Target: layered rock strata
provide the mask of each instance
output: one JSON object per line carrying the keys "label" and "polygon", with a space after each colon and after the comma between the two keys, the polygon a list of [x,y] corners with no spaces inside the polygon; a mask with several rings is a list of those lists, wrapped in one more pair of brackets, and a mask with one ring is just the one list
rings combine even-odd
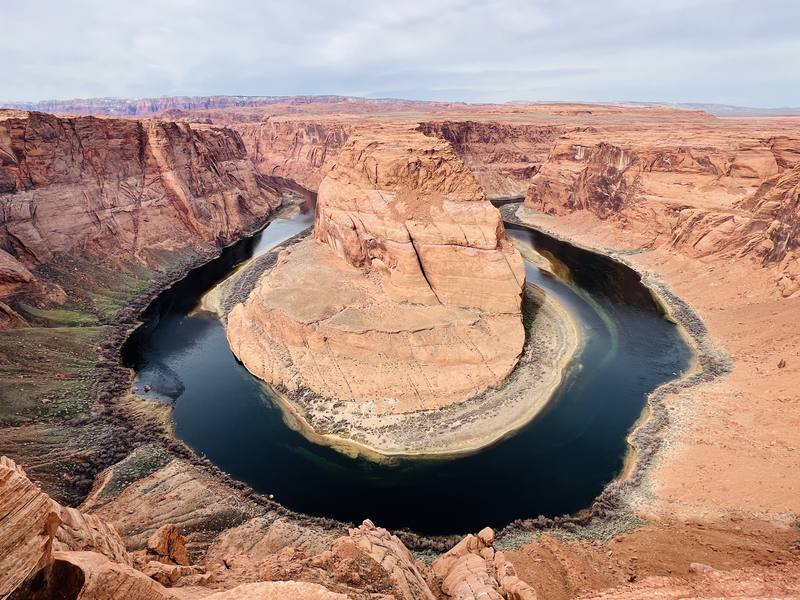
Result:
{"label": "layered rock strata", "polygon": [[564,125],[522,124],[474,121],[470,120],[458,121],[424,121],[419,126],[419,130],[427,135],[439,137],[449,142],[473,173],[476,179],[490,198],[506,198],[523,197],[526,193],[530,180],[545,161],[555,140],[568,129]]}
{"label": "layered rock strata", "polygon": [[94,515],[61,506],[52,500],[28,479],[24,471],[4,455],[0,463],[0,595],[17,600],[45,600],[56,597],[78,598],[84,600],[114,600],[122,597],[137,600],[190,600],[195,598],[281,600],[435,600],[426,580],[427,568],[416,560],[397,537],[367,521],[336,539],[321,551],[311,552],[292,546],[263,547],[263,537],[243,551],[241,544],[247,543],[254,531],[249,522],[228,532],[226,541],[211,549],[200,562],[189,566],[181,536],[174,525],[162,526],[150,539],[147,549],[129,554],[113,526]]}
{"label": "layered rock strata", "polygon": [[320,186],[314,237],[285,251],[243,304],[235,307],[228,317],[228,337],[235,355],[258,377],[291,391],[309,390],[321,396],[369,404],[377,415],[437,408],[462,401],[504,381],[515,365],[525,339],[519,311],[524,272],[521,256],[505,238],[499,212],[489,204],[473,176],[445,142],[402,128],[369,128],[351,136]]}
{"label": "layered rock strata", "polygon": [[561,216],[584,212],[630,231],[631,243],[652,247],[664,245],[690,257],[703,258],[709,257],[748,258],[765,265],[777,266],[776,291],[786,298],[800,292],[800,271],[797,266],[800,181],[800,140],[783,135],[756,137],[735,132],[713,131],[704,136],[690,133],[666,144],[656,131],[618,132],[601,130],[566,134],[555,143],[546,161],[531,180],[525,201],[526,206],[549,214]]}
{"label": "layered rock strata", "polygon": [[[255,173],[240,136],[228,129],[150,120],[103,119],[91,117],[61,118],[45,114],[0,110],[0,300],[24,289],[27,303],[60,304],[66,299],[58,287],[44,285],[53,275],[46,266],[69,261],[71,271],[88,271],[94,264],[130,272],[140,268],[161,270],[176,252],[225,243],[260,222],[280,203],[280,191],[274,181]],[[0,313],[14,317],[0,305]]]}
{"label": "layered rock strata", "polygon": [[432,572],[444,596],[456,600],[536,600],[537,596],[533,588],[518,577],[514,567],[503,552],[494,548],[494,531],[487,527],[480,531],[477,536],[470,534],[434,562],[432,566]]}
{"label": "layered rock strata", "polygon": [[345,142],[352,128],[352,123],[332,119],[302,120],[268,118],[262,122],[236,124],[232,126],[240,135],[245,145],[249,157],[259,173],[283,177],[296,181],[308,189],[317,190],[324,175],[335,159],[336,155]]}

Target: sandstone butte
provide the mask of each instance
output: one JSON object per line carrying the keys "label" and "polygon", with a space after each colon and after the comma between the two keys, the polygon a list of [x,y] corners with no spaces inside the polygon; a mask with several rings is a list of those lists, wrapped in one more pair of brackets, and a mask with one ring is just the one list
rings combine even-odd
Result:
{"label": "sandstone butte", "polygon": [[313,238],[284,251],[275,267],[261,280],[246,301],[229,313],[227,331],[232,350],[252,373],[270,383],[293,391],[309,389],[320,396],[375,404],[378,414],[437,408],[464,400],[502,383],[517,363],[525,337],[520,313],[524,268],[521,256],[505,238],[499,211],[489,203],[474,177],[445,141],[400,127],[362,128],[351,135],[319,187]]}
{"label": "sandstone butte", "polygon": [[[31,483],[21,468],[8,459],[0,459],[0,597],[30,598],[32,585],[45,592],[54,581],[67,597],[98,598],[260,598],[496,598],[570,598],[743,598],[800,596],[800,562],[797,391],[800,381],[800,276],[798,272],[800,121],[796,118],[717,118],[701,111],[593,105],[480,106],[329,99],[270,99],[241,104],[227,100],[168,99],[136,103],[133,119],[55,116],[4,110],[0,119],[0,291],[6,331],[0,332],[0,452],[12,456],[47,493]],[[684,323],[688,332],[730,359],[730,373],[669,392],[663,400],[667,415],[648,450],[631,459],[633,478],[612,485],[586,526],[533,517],[498,533],[504,551],[487,530],[458,543],[403,535],[404,543],[369,523],[356,528],[292,514],[258,496],[174,443],[153,401],[128,396],[129,374],[110,367],[131,320],[144,306],[142,291],[182,272],[182,268],[261,222],[283,194],[275,175],[303,182],[315,191],[359,126],[403,125],[448,142],[490,198],[524,195],[526,208],[513,209],[516,218],[574,242],[616,255],[689,302],[703,322]],[[51,111],[100,113],[121,108],[105,101],[47,106]],[[476,493],[495,503],[507,493],[476,475]],[[410,559],[404,544],[437,554],[431,568]],[[189,566],[171,559],[184,544]]]}

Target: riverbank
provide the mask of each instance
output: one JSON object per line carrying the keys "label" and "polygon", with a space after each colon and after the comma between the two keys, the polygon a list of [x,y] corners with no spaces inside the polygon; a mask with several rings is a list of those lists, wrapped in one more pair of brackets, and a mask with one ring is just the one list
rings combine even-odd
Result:
{"label": "riverbank", "polygon": [[[286,423],[312,441],[332,447],[350,456],[360,456],[381,462],[399,458],[450,457],[472,453],[506,438],[531,422],[546,406],[564,379],[570,364],[580,351],[582,336],[573,316],[560,304],[533,286],[527,285],[524,304],[526,339],[518,364],[503,384],[461,403],[440,408],[395,414],[380,414],[365,408],[362,403],[325,398],[306,390],[291,392],[270,387],[268,391],[284,412]],[[274,265],[280,251],[303,240],[305,236],[301,234],[281,244],[270,252],[255,259],[206,295],[205,307],[215,311],[224,321],[232,308],[247,297],[257,283]]]}
{"label": "riverbank", "polygon": [[526,286],[527,341],[517,367],[499,389],[492,389],[462,403],[438,409],[391,415],[366,415],[358,403],[344,402],[312,396],[308,391],[295,394],[272,390],[275,398],[287,413],[288,423],[313,441],[331,446],[351,456],[360,456],[381,462],[401,458],[450,458],[477,452],[512,435],[530,423],[549,403],[567,375],[571,363],[579,353],[582,342],[581,332],[571,316],[564,308],[532,286]]}
{"label": "riverbank", "polygon": [[[551,598],[569,598],[579,590],[597,590],[647,575],[673,576],[686,574],[689,562],[701,562],[722,570],[796,560],[798,533],[796,528],[800,482],[791,465],[800,445],[798,429],[788,414],[797,380],[796,318],[800,298],[782,298],[776,292],[772,273],[749,260],[697,259],[674,252],[670,248],[638,246],[647,235],[619,229],[616,223],[600,220],[587,212],[555,217],[516,206],[504,207],[504,218],[582,247],[607,255],[636,269],[691,340],[697,354],[697,368],[687,378],[661,386],[649,399],[648,408],[629,437],[632,446],[621,478],[610,484],[583,518],[546,530],[547,519],[506,529],[509,554],[524,579]],[[580,565],[596,565],[589,574]],[[564,578],[553,573],[575,573]]]}
{"label": "riverbank", "polygon": [[[543,225],[541,221],[548,217],[525,207],[519,202],[509,202],[500,207],[505,223],[547,235],[555,239],[585,251],[606,257],[629,269],[638,276],[642,284],[666,319],[676,324],[679,333],[692,350],[692,360],[689,368],[678,377],[661,385],[650,393],[640,416],[632,427],[627,439],[628,447],[622,470],[585,511],[577,515],[554,520],[544,518],[523,520],[513,524],[500,534],[517,540],[521,531],[535,531],[554,526],[567,526],[569,531],[582,530],[587,537],[605,536],[612,532],[621,532],[641,526],[642,520],[632,512],[632,506],[642,497],[650,494],[648,475],[667,433],[669,422],[665,401],[668,395],[691,389],[702,383],[712,381],[728,373],[731,368],[730,360],[723,350],[714,344],[703,322],[691,306],[674,294],[670,287],[654,272],[644,270],[629,259],[635,251],[622,252],[608,247],[594,247],[562,235]],[[560,271],[566,267],[556,264],[555,269]]]}

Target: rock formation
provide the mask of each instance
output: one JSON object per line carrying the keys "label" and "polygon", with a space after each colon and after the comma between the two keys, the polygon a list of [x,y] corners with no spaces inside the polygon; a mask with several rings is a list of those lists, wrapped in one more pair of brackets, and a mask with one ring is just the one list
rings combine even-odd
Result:
{"label": "rock formation", "polygon": [[338,151],[344,144],[352,127],[351,123],[329,119],[318,119],[313,121],[269,118],[263,122],[236,124],[232,126],[240,135],[245,145],[249,157],[259,173],[287,178],[297,182],[308,189],[317,190],[326,170],[332,164]]}
{"label": "rock formation", "polygon": [[[33,287],[34,274],[46,281],[53,276],[45,267],[70,259],[70,271],[90,271],[92,265],[102,265],[134,272],[143,267],[162,271],[177,252],[225,243],[262,221],[280,202],[280,191],[273,181],[255,173],[239,135],[227,129],[175,123],[86,117],[62,118],[44,114],[0,110],[0,300],[24,287],[28,292],[26,302],[51,302],[54,295]],[[14,318],[2,306],[0,312]]]}
{"label": "rock formation", "polygon": [[476,121],[427,121],[419,124],[419,130],[428,135],[439,137],[449,142],[473,173],[476,179],[490,198],[524,197],[531,179],[541,164],[545,162],[554,140],[566,130],[564,126],[556,125],[520,124]]}
{"label": "rock formation", "polygon": [[469,535],[435,561],[432,566],[432,571],[445,597],[459,600],[536,600],[536,593],[530,586],[519,579],[512,564],[507,560],[502,552],[494,549],[494,531],[487,527],[480,531],[477,536]]}
{"label": "rock formation", "polygon": [[128,565],[132,563],[124,542],[113,526],[95,515],[85,513],[73,508],[58,505],[58,515],[61,523],[56,533],[52,548],[57,551],[88,551],[101,554],[115,562]]}
{"label": "rock formation", "polygon": [[4,598],[22,584],[31,574],[52,564],[52,548],[54,535],[60,524],[57,508],[50,499],[28,480],[23,470],[3,455],[0,459],[0,597]]}
{"label": "rock formation", "polygon": [[781,263],[777,286],[782,294],[788,296],[800,290],[800,279],[795,260],[800,213],[798,209],[798,142],[779,135],[752,139],[735,132],[717,132],[703,136],[690,134],[675,142],[666,143],[652,130],[636,133],[595,130],[566,134],[553,146],[546,161],[531,180],[525,201],[526,206],[555,215],[565,215],[585,211],[603,220],[615,221],[633,232],[648,230],[650,244],[668,244],[677,251],[696,257],[712,256],[749,257],[763,263]]}
{"label": "rock formation", "polygon": [[165,564],[184,565],[188,565],[189,563],[185,542],[185,538],[179,533],[177,527],[173,524],[168,524],[161,527],[152,534],[148,540],[147,545],[147,557]]}
{"label": "rock formation", "polygon": [[294,391],[308,389],[322,396],[375,404],[378,414],[436,408],[468,398],[502,382],[515,365],[525,339],[519,314],[524,273],[522,259],[505,238],[498,211],[488,203],[473,176],[445,142],[400,127],[365,129],[351,135],[319,189],[314,238],[288,249],[242,305],[236,307],[228,317],[228,337],[234,352],[251,372],[267,381]]}
{"label": "rock formation", "polygon": [[[474,358],[464,334],[506,314],[485,310],[492,294],[472,298],[480,307],[449,304],[458,282],[427,276],[410,258],[441,259],[412,241],[429,243],[435,223],[401,211],[377,228],[373,207],[394,204],[411,189],[418,198],[430,199],[424,181],[406,182],[429,161],[440,162],[461,183],[438,193],[473,189],[452,156],[459,156],[487,196],[514,196],[532,179],[526,205],[542,212],[535,224],[591,247],[623,249],[638,268],[657,274],[699,312],[711,336],[728,350],[735,366],[729,377],[670,396],[666,440],[658,465],[646,471],[652,487],[621,522],[603,519],[583,531],[504,537],[495,549],[487,532],[469,538],[435,562],[435,574],[412,560],[390,534],[366,524],[349,532],[257,503],[248,491],[145,430],[136,442],[159,445],[158,460],[126,458],[104,474],[81,510],[52,504],[9,459],[0,459],[0,597],[31,598],[62,595],[85,598],[322,598],[326,600],[526,595],[534,585],[540,598],[794,597],[800,594],[797,530],[790,521],[797,512],[797,404],[798,196],[800,141],[796,119],[715,119],[704,113],[658,108],[577,105],[477,106],[315,99],[266,99],[258,106],[234,99],[165,99],[130,103],[109,101],[46,105],[51,111],[162,114],[161,121],[57,117],[16,111],[0,111],[0,329],[38,323],[24,307],[72,306],[78,292],[90,303],[111,273],[147,283],[185,258],[233,239],[255,224],[278,202],[272,173],[295,177],[311,188],[323,187],[324,235],[283,255],[258,312],[252,294],[253,315],[272,313],[279,334],[295,343],[281,360],[310,340],[335,393],[348,393],[339,374],[330,353],[355,350],[368,370],[373,347],[396,347],[391,341],[402,335],[427,353],[431,332],[454,344],[447,355],[465,363]],[[54,493],[94,477],[93,465],[123,458],[129,446],[99,446],[120,431],[95,422],[94,387],[67,387],[73,362],[90,373],[107,330],[86,335],[78,327],[1,332],[0,366],[2,406],[25,425],[0,429],[2,446]],[[382,121],[428,137],[409,137],[401,144],[420,149],[395,176],[381,144],[371,149],[357,128],[379,129]],[[147,541],[160,527],[177,525],[186,536],[189,565],[164,564],[147,557]],[[445,238],[462,222],[443,210],[435,216]],[[293,297],[302,299],[309,312],[280,315]],[[116,392],[104,391],[117,419],[126,409]],[[294,259],[318,261],[304,273],[292,271]],[[389,316],[375,329],[367,318],[373,309]],[[400,370],[414,367],[407,357],[390,355]],[[510,351],[496,356],[499,367],[514,361]],[[129,300],[140,288],[112,289]],[[423,307],[426,317],[409,318],[407,309]],[[41,417],[40,408],[55,404],[60,410]],[[384,182],[397,179],[399,189],[383,189]],[[478,230],[487,235],[491,211]],[[606,539],[621,524],[625,533]]]}
{"label": "rock formation", "polygon": [[210,598],[357,600],[434,600],[435,596],[426,583],[423,564],[417,563],[399,539],[368,521],[336,540],[326,550],[310,555],[289,546],[278,553],[231,554],[229,550],[220,563],[215,561],[215,551],[209,552],[207,563],[190,566],[175,525],[162,526],[150,539],[147,549],[136,553],[135,560],[131,559],[114,527],[93,515],[58,505],[32,483],[15,463],[3,455],[0,463],[0,595],[18,600],[47,600],[54,597],[79,598],[85,600],[114,600],[121,597],[143,600]]}

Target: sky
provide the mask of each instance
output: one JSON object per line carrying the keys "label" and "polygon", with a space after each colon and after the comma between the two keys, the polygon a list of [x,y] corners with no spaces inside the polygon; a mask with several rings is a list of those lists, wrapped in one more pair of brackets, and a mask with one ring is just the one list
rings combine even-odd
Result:
{"label": "sky", "polygon": [[134,98],[168,95],[297,95],[326,94],[472,102],[537,101],[611,101],[704,102],[760,107],[800,106],[800,0],[391,0],[0,0],[2,74],[0,78],[0,101],[25,101],[109,96]]}

